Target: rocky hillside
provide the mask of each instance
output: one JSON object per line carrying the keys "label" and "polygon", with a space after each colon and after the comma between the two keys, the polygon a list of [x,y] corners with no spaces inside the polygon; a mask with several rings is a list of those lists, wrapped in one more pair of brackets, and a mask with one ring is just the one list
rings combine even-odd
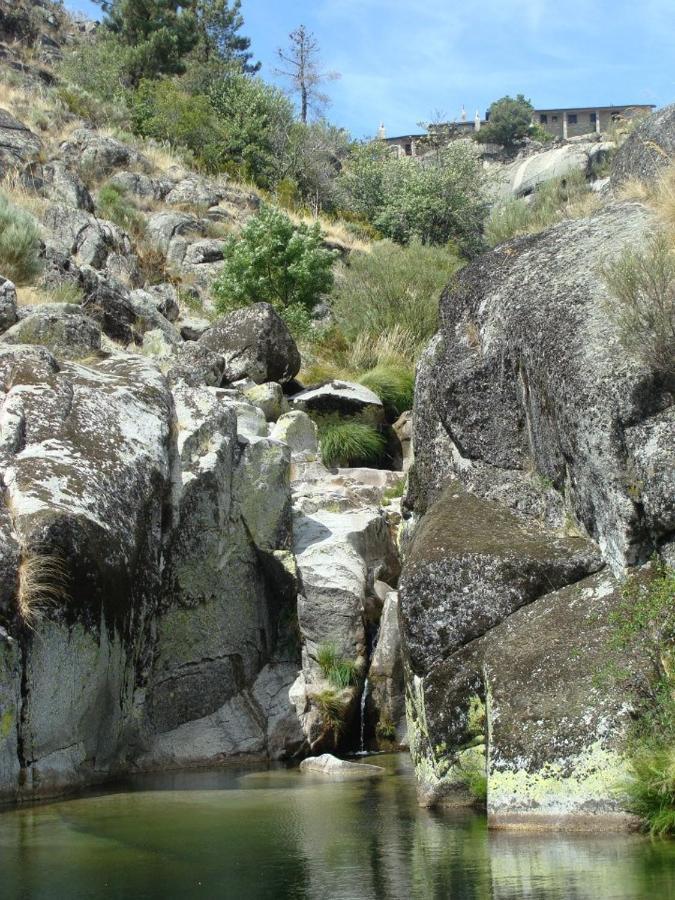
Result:
{"label": "rocky hillside", "polygon": [[[643,246],[656,227],[655,213],[642,203],[615,196],[587,218],[564,222],[539,234],[503,243],[463,270],[441,299],[441,326],[418,369],[413,432],[415,459],[406,500],[412,536],[401,583],[401,619],[410,741],[424,804],[471,802],[475,773],[485,773],[488,816],[491,826],[590,828],[614,827],[627,821],[617,786],[627,781],[626,739],[654,664],[644,644],[616,641],[617,618],[627,613],[624,577],[646,577],[653,553],[672,563],[675,544],[675,414],[673,382],[653,361],[624,351],[602,270],[628,248]],[[639,127],[616,157],[614,183],[655,174],[649,160],[673,151],[673,106]],[[675,597],[665,600],[672,612]]]}
{"label": "rocky hillside", "polygon": [[[324,468],[312,414],[362,412],[395,443],[380,397],[360,385],[340,383],[303,391],[296,379],[302,361],[295,341],[272,307],[263,303],[218,319],[207,288],[222,265],[223,238],[239,229],[261,204],[257,193],[222,178],[204,178],[153,145],[127,143],[80,120],[43,91],[39,65],[24,66],[14,46],[11,77],[0,98],[0,192],[38,227],[41,240],[36,273],[18,286],[4,275],[0,280],[1,469],[0,728],[0,802],[50,796],[124,772],[218,763],[227,757],[288,758],[337,747],[358,749],[361,740],[392,747],[406,739],[394,590],[400,569],[396,547],[397,502],[382,499],[403,477],[399,471]],[[117,221],[103,217],[105,188]],[[374,666],[364,709],[360,701],[372,661]],[[384,606],[386,613],[378,642],[375,637]]]}

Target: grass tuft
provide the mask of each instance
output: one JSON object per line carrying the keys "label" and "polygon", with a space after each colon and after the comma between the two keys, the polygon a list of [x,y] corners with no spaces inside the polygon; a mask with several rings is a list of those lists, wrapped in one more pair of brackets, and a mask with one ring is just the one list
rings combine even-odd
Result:
{"label": "grass tuft", "polygon": [[392,418],[396,418],[403,412],[412,408],[414,391],[415,375],[413,368],[408,365],[380,364],[360,377],[359,382],[379,396],[387,412]]}
{"label": "grass tuft", "polygon": [[144,237],[146,229],[146,222],[144,216],[138,210],[134,204],[126,195],[125,191],[116,185],[108,183],[99,188],[97,199],[97,211],[101,217],[117,225],[138,240]]}
{"label": "grass tuft", "polygon": [[19,567],[18,574],[19,578],[17,604],[20,617],[27,626],[34,628],[43,618],[48,608],[66,599],[68,595],[68,572],[64,559],[54,555],[28,553],[23,555]]}
{"label": "grass tuft", "polygon": [[336,414],[316,416],[316,422],[318,429],[322,460],[325,466],[345,467],[374,464],[380,461],[386,446],[386,438],[373,426],[353,418],[344,418]]}

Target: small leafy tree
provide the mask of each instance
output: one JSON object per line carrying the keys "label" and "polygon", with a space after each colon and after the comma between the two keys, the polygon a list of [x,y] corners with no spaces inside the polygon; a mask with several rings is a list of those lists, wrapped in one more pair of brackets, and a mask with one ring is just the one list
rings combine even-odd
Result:
{"label": "small leafy tree", "polygon": [[497,143],[509,148],[529,134],[533,126],[533,107],[529,99],[525,98],[521,93],[514,98],[506,96],[491,104],[488,115],[488,123],[475,135],[480,142]]}
{"label": "small leafy tree", "polygon": [[320,226],[296,225],[283,212],[265,205],[256,217],[251,219],[239,236],[230,238],[225,244],[224,267],[211,288],[219,311],[225,312],[257,302],[264,301],[273,304],[282,314],[286,311],[311,310],[322,295],[329,291],[333,282],[332,267],[336,254],[323,248]]}

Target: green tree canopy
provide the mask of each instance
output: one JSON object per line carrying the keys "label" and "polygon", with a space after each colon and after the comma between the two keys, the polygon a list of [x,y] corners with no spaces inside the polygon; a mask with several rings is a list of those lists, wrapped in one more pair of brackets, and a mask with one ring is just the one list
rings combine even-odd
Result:
{"label": "green tree canopy", "polygon": [[482,142],[497,143],[507,147],[511,147],[530,133],[533,125],[533,107],[531,102],[520,93],[514,98],[506,96],[491,104],[488,114],[488,124],[479,131],[476,137]]}

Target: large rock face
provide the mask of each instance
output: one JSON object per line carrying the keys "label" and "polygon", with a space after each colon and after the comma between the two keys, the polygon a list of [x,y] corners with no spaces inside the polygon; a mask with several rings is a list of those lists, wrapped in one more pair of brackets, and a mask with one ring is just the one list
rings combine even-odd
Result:
{"label": "large rock face", "polygon": [[632,132],[618,151],[612,161],[611,172],[611,181],[613,186],[618,186],[630,179],[649,181],[659,176],[671,162],[675,154],[675,104],[671,104],[656,111]]}
{"label": "large rock face", "polygon": [[[406,558],[398,593],[409,737],[422,803],[472,803],[475,780],[486,780],[489,823],[495,827],[597,828],[631,825],[632,819],[622,810],[619,787],[626,776],[625,740],[635,703],[635,686],[648,670],[640,651],[616,651],[611,618],[621,603],[621,578],[625,566],[638,565],[673,539],[673,397],[657,374],[622,350],[606,306],[610,301],[600,272],[603,263],[647,238],[654,223],[646,209],[636,203],[610,203],[589,219],[565,222],[537,236],[509,242],[468,265],[441,298],[441,328],[424,353],[418,369],[413,424],[414,458],[407,497]],[[631,684],[616,683],[608,672],[631,671]]]}
{"label": "large rock face", "polygon": [[[563,493],[569,511],[599,545],[608,562],[617,568],[647,558],[656,536],[646,527],[641,504],[631,488],[632,455],[625,445],[624,432],[669,406],[672,401],[650,370],[624,353],[605,307],[610,301],[598,269],[626,246],[643,242],[652,223],[647,211],[637,203],[609,205],[591,218],[566,222],[542,234],[511,242],[485,255],[463,271],[441,302],[441,330],[420,363],[414,426],[415,461],[411,502],[417,512],[423,512],[450,473],[457,470],[463,480],[480,480],[478,472],[486,467],[490,474],[483,492],[496,490],[496,481],[520,482],[530,468]],[[527,503],[525,492],[505,487],[503,492],[515,506]],[[647,472],[645,490],[650,491],[650,476]]]}
{"label": "large rock face", "polygon": [[283,561],[290,545],[290,452],[284,444],[238,431],[239,407],[249,408],[235,393],[177,383],[172,392],[156,366],[138,356],[119,353],[82,364],[59,362],[43,347],[7,346],[0,348],[0,382],[3,388],[0,445],[3,486],[8,503],[2,517],[0,632],[0,799],[47,796],[107,777],[116,770],[210,763],[232,754],[282,755],[300,750],[305,740],[287,693],[301,662],[290,632],[295,594]]}

